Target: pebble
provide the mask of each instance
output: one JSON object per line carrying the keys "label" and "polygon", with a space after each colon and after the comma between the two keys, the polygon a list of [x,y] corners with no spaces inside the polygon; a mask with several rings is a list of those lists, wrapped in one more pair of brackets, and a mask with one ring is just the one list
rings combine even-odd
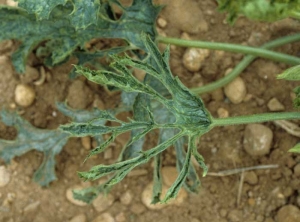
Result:
{"label": "pebble", "polygon": [[246,182],[251,185],[256,185],[258,182],[258,178],[255,172],[251,171],[247,171],[249,172],[245,172],[245,176],[244,178],[245,182]]}
{"label": "pebble", "polygon": [[102,212],[106,210],[113,204],[114,200],[115,200],[113,195],[109,193],[109,194],[106,195],[101,193],[92,203],[93,206],[97,212]]}
{"label": "pebble", "polygon": [[138,215],[144,212],[146,209],[144,205],[137,203],[136,204],[132,204],[130,208],[131,212],[132,212],[137,215]]}
{"label": "pebble", "polygon": [[10,181],[10,174],[8,170],[7,170],[5,166],[0,166],[0,187],[3,187],[7,185]]}
{"label": "pebble", "polygon": [[87,219],[85,214],[79,214],[75,216],[69,221],[72,222],[87,222]]}
{"label": "pebble", "polygon": [[296,177],[300,177],[300,163],[298,163],[294,168],[294,174]]}
{"label": "pebble", "polygon": [[35,211],[39,206],[40,205],[40,201],[36,201],[26,206],[23,210],[24,213]]}
{"label": "pebble", "polygon": [[93,220],[91,221],[94,222],[115,222],[115,220],[112,216],[112,215],[108,213],[104,213],[98,216]]}
{"label": "pebble", "polygon": [[82,81],[78,79],[78,80],[73,81],[68,90],[68,94],[66,99],[68,103],[68,105],[75,109],[84,109],[90,104],[93,102],[93,93],[89,87]]}
{"label": "pebble", "polygon": [[74,199],[73,194],[73,190],[76,189],[82,189],[82,187],[76,186],[75,187],[69,188],[67,189],[66,193],[66,197],[68,201],[75,205],[80,206],[85,206],[88,204],[86,203],[76,199]]}
{"label": "pebble", "polygon": [[224,91],[225,94],[230,101],[234,104],[238,104],[242,102],[245,97],[247,93],[246,86],[244,81],[241,77],[237,77],[231,82],[227,85],[225,86]]}
{"label": "pebble", "polygon": [[18,2],[16,2],[13,0],[6,0],[6,4],[9,6],[16,7],[18,6]]}
{"label": "pebble", "polygon": [[87,150],[90,150],[92,146],[91,141],[91,137],[87,136],[79,138],[81,139],[81,143],[83,147]]}
{"label": "pebble", "polygon": [[107,148],[104,152],[104,159],[107,159],[105,160],[110,159],[114,156],[113,155],[112,148]]}
{"label": "pebble", "polygon": [[300,211],[296,206],[292,205],[287,205],[282,207],[281,207],[277,214],[277,222],[299,222],[300,215]]}
{"label": "pebble", "polygon": [[15,89],[15,102],[19,105],[23,107],[27,107],[33,104],[34,100],[35,100],[36,94],[33,88],[25,84],[18,84]]}
{"label": "pebble", "polygon": [[285,109],[284,105],[280,102],[279,101],[277,98],[273,98],[268,102],[267,107],[268,107],[270,111],[284,111]]}
{"label": "pebble", "polygon": [[224,108],[220,107],[222,108],[218,108],[217,113],[219,118],[225,118],[229,117],[229,111]]}
{"label": "pebble", "polygon": [[183,56],[183,64],[185,67],[187,69],[192,72],[194,72],[199,71],[203,64],[204,64],[204,60],[209,56],[210,52],[210,51],[206,49],[192,48],[188,48],[185,52]]}
{"label": "pebble", "polygon": [[172,185],[175,181],[178,175],[178,171],[177,171],[176,167],[166,166],[168,167],[164,167],[161,169],[163,181],[165,185],[169,186],[173,186]]}
{"label": "pebble", "polygon": [[143,176],[148,174],[148,171],[145,169],[135,169],[137,170],[132,170],[128,175],[128,177],[132,177]]}
{"label": "pebble", "polygon": [[165,28],[167,25],[167,21],[164,19],[160,17],[157,19],[157,23],[160,28]]}
{"label": "pebble", "polygon": [[126,191],[120,198],[121,203],[124,205],[130,205],[131,201],[132,203],[133,196],[131,192],[130,191]]}
{"label": "pebble", "polygon": [[26,66],[25,71],[25,75],[21,75],[22,83],[28,84],[33,82],[38,79],[40,75],[38,70],[35,68],[31,66],[27,65]]}
{"label": "pebble", "polygon": [[[142,193],[142,197],[141,199],[143,204],[149,209],[154,210],[158,210],[162,209],[167,206],[172,205],[179,205],[183,203],[187,197],[187,193],[183,188],[179,191],[177,196],[175,199],[171,200],[166,204],[161,204],[159,203],[155,204],[151,204],[152,200],[153,183],[149,183],[151,184],[148,184]],[[162,189],[161,199],[163,199],[169,188],[169,187],[163,184]]]}
{"label": "pebble", "polygon": [[273,133],[271,129],[261,124],[249,124],[248,126],[247,124],[244,134],[244,138],[243,142],[244,148],[247,153],[252,156],[263,156],[269,153],[270,151],[272,141],[273,137]]}

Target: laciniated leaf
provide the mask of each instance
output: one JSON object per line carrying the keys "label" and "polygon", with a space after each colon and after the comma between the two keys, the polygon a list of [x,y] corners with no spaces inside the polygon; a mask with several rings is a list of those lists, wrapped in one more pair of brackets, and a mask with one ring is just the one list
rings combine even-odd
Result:
{"label": "laciniated leaf", "polygon": [[[79,46],[83,48],[85,43],[94,38],[117,38],[126,40],[130,44],[130,48],[139,48],[144,49],[143,43],[140,37],[140,32],[143,31],[154,37],[155,33],[154,25],[158,14],[161,8],[153,5],[151,0],[135,0],[132,5],[126,8],[123,7],[123,13],[120,19],[116,21],[111,19],[106,9],[109,7],[108,3],[103,3],[98,11],[100,1],[92,0],[85,1],[79,0],[74,1],[75,9],[70,2],[62,6],[58,1],[54,1],[47,2],[45,8],[33,1],[22,1],[18,8],[14,7],[0,6],[0,40],[14,39],[18,40],[22,43],[17,52],[17,56],[13,56],[13,64],[18,72],[24,73],[26,58],[33,48],[37,46],[39,43],[47,41],[46,45],[40,46],[44,49],[38,51],[49,52],[46,59],[47,65],[52,66],[65,61]],[[43,16],[40,18],[48,18],[37,21],[34,15],[27,13],[24,9],[19,8],[23,6],[31,12]],[[82,14],[81,10],[88,9],[86,13]],[[72,26],[72,22],[77,23]],[[95,15],[100,12],[99,16]],[[83,16],[84,19],[79,18]]]}
{"label": "laciniated leaf", "polygon": [[18,7],[24,8],[29,14],[35,14],[38,20],[47,19],[48,19],[51,12],[56,6],[60,5],[64,5],[68,0],[50,0],[37,2],[36,0],[14,0],[18,2]]}
{"label": "laciniated leaf", "polygon": [[43,161],[41,165],[34,175],[34,180],[38,183],[43,186],[47,186],[51,182],[56,179],[55,172],[55,156],[60,152],[62,148],[66,143],[69,137],[69,134],[62,132],[58,130],[43,130],[35,128],[29,123],[21,118],[21,117],[14,113],[10,113],[6,111],[2,111],[1,114],[2,121],[9,126],[14,126],[18,131],[18,135],[16,139],[11,141],[5,140],[0,140],[0,157],[8,162],[13,158],[17,156],[21,156],[31,150],[37,150],[44,153]]}
{"label": "laciniated leaf", "polygon": [[254,20],[271,22],[274,21],[289,17],[294,17],[299,18],[298,14],[300,7],[300,0],[271,0],[273,1],[265,0],[238,0],[240,1],[232,0],[218,0],[219,8],[220,11],[224,11],[228,13],[227,20],[232,24],[239,15],[244,15],[249,18]]}
{"label": "laciniated leaf", "polygon": [[162,191],[162,180],[161,169],[162,163],[161,154],[158,154],[154,159],[154,163],[153,186],[152,199],[151,204],[155,204],[160,202],[160,198]]}
{"label": "laciniated leaf", "polygon": [[[105,187],[109,189],[114,185],[122,181],[127,174],[133,169],[141,164],[148,162],[150,158],[155,158],[154,182],[153,195],[153,203],[160,201],[161,187],[161,177],[160,172],[161,160],[158,155],[170,146],[176,144],[176,150],[178,157],[177,166],[180,171],[179,175],[174,183],[169,189],[163,201],[166,202],[172,198],[175,198],[182,186],[195,193],[200,182],[198,177],[191,163],[192,154],[204,169],[204,176],[207,170],[202,157],[197,151],[196,144],[196,137],[206,132],[210,129],[211,118],[209,113],[204,107],[202,100],[193,94],[180,82],[178,78],[173,77],[168,63],[169,53],[168,48],[162,55],[152,40],[145,35],[141,35],[148,53],[148,58],[142,61],[136,61],[127,56],[123,58],[116,56],[111,56],[114,60],[111,66],[117,71],[115,72],[102,70],[96,71],[81,67],[76,67],[78,71],[92,81],[105,85],[111,85],[129,92],[138,92],[133,105],[134,113],[134,119],[127,123],[123,123],[119,126],[101,126],[93,125],[92,120],[88,123],[74,123],[62,126],[61,129],[78,136],[111,133],[113,139],[120,133],[127,131],[132,131],[132,136],[119,158],[119,162],[109,165],[105,165],[101,164],[93,167],[88,171],[78,173],[81,178],[87,180],[94,180],[110,174],[113,174],[109,181],[105,183]],[[144,70],[150,75],[158,80],[169,92],[169,94],[162,95],[149,85],[148,86],[147,77],[143,83],[134,78],[127,66],[130,66]],[[152,130],[160,128],[160,138],[157,146],[146,151],[142,151],[143,137]],[[187,152],[185,155],[182,139],[186,135],[189,139]],[[102,151],[107,145],[105,142],[97,151]],[[153,100],[150,104],[149,99]],[[172,100],[168,97],[172,96]]]}
{"label": "laciniated leaf", "polygon": [[298,153],[300,153],[300,145],[298,142],[298,144],[294,146],[294,147],[289,150],[289,152]]}
{"label": "laciniated leaf", "polygon": [[281,74],[277,75],[277,79],[282,79],[294,81],[299,81],[300,79],[300,65],[298,65],[293,67],[292,67],[286,70]]}

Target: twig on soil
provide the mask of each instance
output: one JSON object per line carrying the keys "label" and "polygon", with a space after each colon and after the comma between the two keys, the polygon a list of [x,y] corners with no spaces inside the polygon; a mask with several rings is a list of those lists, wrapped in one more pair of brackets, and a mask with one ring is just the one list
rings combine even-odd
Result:
{"label": "twig on soil", "polygon": [[238,191],[237,202],[237,206],[241,205],[240,204],[241,197],[243,185],[244,183],[244,172],[246,171],[242,171],[241,175],[240,180]]}
{"label": "twig on soil", "polygon": [[217,176],[219,177],[232,175],[245,172],[246,171],[256,170],[267,169],[272,169],[277,168],[280,166],[276,164],[272,165],[261,165],[249,167],[241,168],[234,169],[221,171],[217,172],[208,172],[207,175],[210,176]]}
{"label": "twig on soil", "polygon": [[297,137],[300,137],[300,127],[297,125],[289,121],[285,120],[276,120],[278,121],[273,121],[275,124],[279,126],[285,130],[290,134]]}

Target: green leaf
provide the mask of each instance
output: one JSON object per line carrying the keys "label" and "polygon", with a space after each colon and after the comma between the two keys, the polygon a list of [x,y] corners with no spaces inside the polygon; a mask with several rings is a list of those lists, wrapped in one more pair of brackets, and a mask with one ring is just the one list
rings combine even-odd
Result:
{"label": "green leaf", "polygon": [[48,19],[51,12],[56,6],[60,5],[64,5],[68,0],[54,0],[40,1],[39,3],[35,0],[14,0],[18,2],[18,7],[23,8],[30,14],[35,14],[38,20],[47,19]]}
{"label": "green leaf", "polygon": [[282,79],[294,81],[299,81],[300,79],[300,65],[299,65],[292,67],[286,70],[281,74],[280,73],[277,77],[277,79]]}
{"label": "green leaf", "polygon": [[[143,43],[140,37],[140,32],[144,31],[154,37],[155,33],[154,25],[158,14],[161,8],[152,4],[151,0],[135,0],[132,5],[127,8],[123,7],[123,13],[120,19],[116,21],[111,19],[106,9],[110,7],[108,3],[104,3],[99,7],[99,1],[93,0],[78,0],[74,1],[74,7],[70,2],[54,0],[41,4],[31,0],[25,1],[19,1],[19,7],[15,8],[4,6],[0,6],[0,40],[15,39],[21,42],[20,48],[13,57],[13,63],[18,73],[24,73],[26,60],[28,55],[39,43],[47,41],[40,51],[48,53],[46,60],[48,65],[51,66],[64,62],[79,47],[83,48],[85,43],[94,38],[117,38],[126,40],[129,44],[131,48],[139,48],[144,49]],[[30,13],[34,13],[42,19],[37,21],[34,15]],[[87,13],[80,13],[85,9]],[[101,53],[97,52],[98,56],[102,56]],[[26,12],[22,7],[24,7],[29,13]]]}
{"label": "green leaf", "polygon": [[297,153],[300,153],[300,143],[297,144],[292,148],[288,151],[290,152]]}
{"label": "green leaf", "polygon": [[220,11],[228,12],[227,20],[231,23],[235,23],[234,22],[239,15],[244,15],[249,18],[253,20],[266,21],[270,22],[283,19],[289,17],[294,17],[299,18],[300,0],[271,0],[273,1],[265,0],[238,0],[240,1],[232,0],[218,0],[219,8]]}
{"label": "green leaf", "polygon": [[93,24],[97,24],[99,11],[100,7],[100,1],[98,0],[74,0],[74,7],[73,11],[70,16],[71,17],[70,19],[73,26],[77,29],[84,29],[90,25]]}
{"label": "green leaf", "polygon": [[151,204],[155,204],[160,202],[161,201],[160,198],[162,191],[162,176],[161,174],[162,158],[160,153],[159,155],[155,156],[154,161],[154,167],[153,182],[154,180],[153,186],[152,199]]}
{"label": "green leaf", "polygon": [[17,156],[21,156],[31,150],[37,150],[43,152],[44,156],[43,161],[41,165],[34,175],[34,180],[38,183],[43,186],[47,186],[51,181],[56,180],[55,171],[55,156],[60,152],[62,148],[66,143],[69,137],[69,134],[56,130],[43,130],[34,128],[31,124],[21,118],[21,117],[14,113],[10,113],[6,111],[2,111],[1,114],[2,121],[9,126],[14,126],[18,131],[18,135],[16,139],[11,141],[5,140],[0,140],[0,157],[8,162],[13,158]]}

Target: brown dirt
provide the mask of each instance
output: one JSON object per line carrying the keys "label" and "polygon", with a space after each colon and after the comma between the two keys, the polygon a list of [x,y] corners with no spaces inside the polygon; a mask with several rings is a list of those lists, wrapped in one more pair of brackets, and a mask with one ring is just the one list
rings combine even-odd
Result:
{"label": "brown dirt", "polygon": [[[242,144],[245,126],[218,127],[202,137],[199,148],[212,172],[250,166],[268,164],[280,164],[278,169],[254,171],[258,178],[258,183],[254,185],[243,183],[240,204],[237,205],[238,188],[240,183],[240,174],[223,177],[208,176],[202,179],[202,187],[199,194],[189,194],[188,198],[179,206],[172,205],[160,210],[149,210],[141,203],[141,194],[146,185],[152,181],[152,168],[150,163],[141,167],[149,172],[145,175],[127,178],[113,189],[114,203],[106,212],[115,217],[122,211],[126,217],[124,221],[141,222],[180,222],[184,221],[199,222],[221,221],[268,222],[275,221],[277,212],[284,205],[292,204],[299,207],[300,177],[294,174],[294,166],[300,162],[300,156],[286,152],[297,143],[297,139],[271,123],[264,124],[271,128],[274,134],[271,152],[263,157],[253,158],[244,151]],[[125,136],[118,140],[113,149],[113,158],[104,161],[103,153],[98,159],[92,159],[83,166],[82,162],[88,151],[82,147],[80,139],[71,139],[58,156],[56,170],[59,179],[46,188],[42,188],[31,180],[33,174],[41,162],[42,154],[33,151],[17,158],[7,167],[11,175],[11,182],[0,190],[0,221],[7,222],[49,222],[66,221],[83,212],[91,222],[99,213],[91,206],[75,206],[67,200],[65,194],[68,188],[82,183],[75,173],[79,169],[87,169],[99,163],[111,163],[118,155]],[[191,39],[258,45],[272,39],[299,31],[300,26],[294,25],[293,21],[286,20],[270,24],[249,21],[241,17],[233,27],[226,24],[224,15],[217,12],[215,1],[199,1],[189,0],[183,1],[159,0],[168,5],[159,16],[167,21],[167,26],[162,30],[167,36],[180,37],[183,31],[189,32]],[[77,92],[71,92],[75,83],[67,77],[74,60],[71,59],[68,63],[50,70],[51,76],[41,87],[30,84],[35,89],[37,96],[33,105],[27,108],[17,108],[23,113],[23,117],[39,128],[53,129],[69,120],[56,110],[55,103],[69,98],[76,108],[91,108],[95,99],[102,101],[106,108],[116,106],[120,99],[118,93],[108,94],[104,88],[93,84],[82,78],[76,79]],[[217,109],[223,107],[229,111],[230,116],[268,112],[267,102],[275,96],[285,107],[285,111],[293,111],[291,95],[294,83],[276,80],[276,75],[288,66],[258,58],[240,75],[246,83],[247,93],[254,97],[248,101],[235,105],[229,102],[221,90],[203,96],[206,105],[213,116],[217,116]],[[232,68],[241,60],[242,56],[225,52],[221,59],[211,54],[199,72],[190,72],[181,64],[185,48],[172,47],[171,70],[178,75],[185,85],[192,87],[210,82],[222,77],[228,68]],[[0,67],[0,108],[12,108],[15,85],[26,81],[8,68]],[[0,123],[0,139],[12,139],[15,135],[15,130]],[[299,43],[287,45],[278,49],[278,51],[298,56]],[[175,162],[173,151],[169,149],[164,155],[163,166],[174,166]],[[125,191],[131,191],[134,195],[130,205],[121,204],[120,198]],[[32,55],[27,63],[37,68],[42,65]],[[26,206],[37,201],[41,203],[32,210],[24,211]],[[9,50],[1,51],[1,55],[10,55],[13,47]],[[6,67],[11,67],[11,63],[7,60]],[[149,139],[149,143],[155,142],[155,139]],[[12,201],[5,204],[8,199]],[[57,116],[52,115],[56,112]]]}

